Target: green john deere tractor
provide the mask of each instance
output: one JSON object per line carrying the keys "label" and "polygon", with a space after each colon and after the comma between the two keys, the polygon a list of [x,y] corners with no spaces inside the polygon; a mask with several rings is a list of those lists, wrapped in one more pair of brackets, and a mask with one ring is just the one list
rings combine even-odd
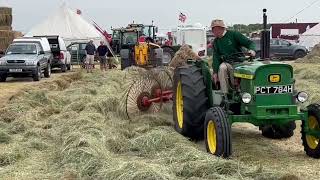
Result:
{"label": "green john deere tractor", "polygon": [[173,106],[175,129],[183,135],[195,139],[200,139],[204,137],[206,144],[207,151],[218,156],[228,157],[232,153],[231,130],[231,124],[237,122],[248,122],[260,128],[263,136],[276,139],[293,137],[295,127],[295,120],[302,120],[302,138],[306,153],[310,156],[316,158],[320,158],[320,146],[319,142],[320,136],[320,105],[316,104],[309,105],[307,109],[298,110],[298,102],[304,103],[307,99],[307,94],[304,92],[297,92],[294,86],[293,68],[287,64],[279,62],[256,59],[251,61],[249,60],[235,66],[234,73],[236,83],[234,87],[228,94],[228,98],[224,99],[221,91],[217,89],[213,86],[209,69],[206,63],[202,61],[189,61],[187,65],[176,69],[174,75],[174,83]]}
{"label": "green john deere tractor", "polygon": [[306,102],[309,96],[304,92],[298,92],[295,88],[295,82],[292,66],[278,61],[272,61],[266,58],[252,59],[247,58],[243,55],[235,54],[224,58],[227,61],[231,59],[238,61],[234,68],[234,85],[225,98],[212,81],[208,65],[202,61],[194,61],[190,60],[186,66],[176,68],[174,73],[173,116],[176,131],[185,136],[194,139],[205,139],[206,148],[209,153],[219,156],[225,157],[229,157],[232,153],[231,125],[236,122],[247,122],[259,127],[263,136],[276,139],[283,138],[288,138],[292,136],[296,127],[295,120],[302,120],[301,132],[304,149],[307,155],[314,158],[320,158],[320,104],[311,104],[305,109],[298,110],[298,104]]}

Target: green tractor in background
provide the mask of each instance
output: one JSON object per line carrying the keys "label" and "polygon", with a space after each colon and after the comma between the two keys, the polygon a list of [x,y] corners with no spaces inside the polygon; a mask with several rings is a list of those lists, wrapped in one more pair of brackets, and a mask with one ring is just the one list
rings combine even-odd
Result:
{"label": "green tractor in background", "polygon": [[[185,136],[194,139],[205,139],[206,148],[209,153],[227,158],[232,154],[232,148],[231,125],[236,122],[247,122],[259,127],[263,136],[274,139],[287,138],[292,136],[296,127],[295,120],[302,120],[301,132],[304,149],[307,155],[314,158],[320,158],[320,146],[319,142],[320,136],[320,105],[316,104],[311,104],[305,109],[298,110],[298,103],[303,103],[307,101],[308,95],[304,92],[297,92],[295,88],[295,82],[292,66],[278,61],[272,61],[264,57],[260,59],[250,59],[245,57],[243,53],[225,57],[226,61],[231,59],[238,61],[238,64],[234,66],[235,85],[229,93],[227,99],[223,98],[221,91],[213,84],[210,71],[207,63],[203,61],[197,61],[189,60],[187,65],[175,69],[174,75],[173,94],[173,117],[176,131]],[[263,47],[267,47],[266,43],[268,36],[266,36]],[[264,49],[263,54],[269,51]]]}

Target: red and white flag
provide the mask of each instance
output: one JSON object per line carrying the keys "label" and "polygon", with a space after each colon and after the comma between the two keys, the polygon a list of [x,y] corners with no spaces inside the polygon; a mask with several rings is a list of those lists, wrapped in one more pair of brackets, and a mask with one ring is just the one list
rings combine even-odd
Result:
{"label": "red and white flag", "polygon": [[80,15],[82,14],[82,11],[79,9],[77,9],[77,14]]}
{"label": "red and white flag", "polygon": [[179,21],[183,22],[184,23],[185,22],[187,18],[185,14],[181,13],[180,13],[179,17]]}

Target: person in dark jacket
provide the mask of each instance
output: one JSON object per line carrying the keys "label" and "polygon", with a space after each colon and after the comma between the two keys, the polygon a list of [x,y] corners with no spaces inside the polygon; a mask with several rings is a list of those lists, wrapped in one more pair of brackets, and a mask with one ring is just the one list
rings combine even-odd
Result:
{"label": "person in dark jacket", "polygon": [[93,40],[89,40],[91,41],[86,45],[85,49],[86,53],[86,63],[85,61],[87,71],[88,73],[91,72],[92,74],[92,71],[94,63],[94,57],[96,52],[96,48],[94,44],[93,45]]}
{"label": "person in dark jacket", "polygon": [[105,70],[106,72],[107,68],[107,64],[106,66],[107,61],[107,57],[106,56],[108,52],[108,48],[105,44],[104,46],[104,42],[102,41],[101,40],[100,45],[97,50],[97,55],[98,53],[100,63],[100,67],[101,71]]}
{"label": "person in dark jacket", "polygon": [[227,29],[223,21],[224,20],[213,20],[211,24],[212,31],[215,37],[213,44],[214,51],[213,54],[213,65],[212,63],[213,71],[213,79],[215,83],[220,82],[220,88],[223,93],[227,94],[231,86],[230,86],[229,82],[233,83],[234,81],[233,70],[232,63],[222,62],[221,57],[230,55],[242,52],[241,48],[244,47],[248,49],[248,53],[253,57],[256,55],[255,50],[255,43],[243,35],[239,32],[228,30]]}

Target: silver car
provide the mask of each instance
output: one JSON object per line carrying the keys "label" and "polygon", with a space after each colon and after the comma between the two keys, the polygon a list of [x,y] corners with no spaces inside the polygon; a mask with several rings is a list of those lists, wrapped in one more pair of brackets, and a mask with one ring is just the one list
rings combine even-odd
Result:
{"label": "silver car", "polygon": [[51,74],[51,69],[50,65],[52,57],[52,52],[44,51],[40,44],[36,43],[12,43],[8,48],[4,56],[0,58],[0,81],[5,82],[8,77],[21,77],[32,76],[34,81],[39,81],[43,72],[45,77],[49,78]]}

